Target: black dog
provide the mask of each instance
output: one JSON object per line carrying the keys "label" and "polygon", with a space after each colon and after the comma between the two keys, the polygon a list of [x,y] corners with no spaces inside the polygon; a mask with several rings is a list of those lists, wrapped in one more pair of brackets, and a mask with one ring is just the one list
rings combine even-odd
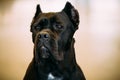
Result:
{"label": "black dog", "polygon": [[79,20],[79,16],[78,11],[70,4],[72,3],[67,2],[64,9],[60,12],[52,13],[54,12],[46,13],[42,13],[41,9],[40,9],[39,5],[37,5],[37,9],[31,25],[32,39],[33,39],[34,47],[34,57],[32,61],[27,70],[24,80],[85,80],[84,74],[83,73],[79,66],[77,65],[75,57],[74,44],[75,41],[74,40],[73,36],[75,32],[78,28]]}

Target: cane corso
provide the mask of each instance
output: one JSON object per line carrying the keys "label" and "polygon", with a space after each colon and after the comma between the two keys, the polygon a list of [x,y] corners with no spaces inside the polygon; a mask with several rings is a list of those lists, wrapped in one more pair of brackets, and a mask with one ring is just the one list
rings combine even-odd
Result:
{"label": "cane corso", "polygon": [[31,25],[32,38],[34,45],[34,55],[33,59],[28,68],[25,75],[24,80],[85,80],[84,74],[76,62],[74,44],[75,40],[74,40],[73,36],[75,32],[78,28],[79,22],[79,15],[77,10],[72,6],[70,2],[67,2],[64,8],[61,12],[55,12],[43,13],[41,10],[39,5],[37,5],[36,12],[32,22]]}

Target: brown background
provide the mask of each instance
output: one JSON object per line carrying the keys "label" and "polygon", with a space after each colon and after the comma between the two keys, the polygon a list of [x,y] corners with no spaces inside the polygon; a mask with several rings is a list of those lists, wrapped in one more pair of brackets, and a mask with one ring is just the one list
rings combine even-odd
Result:
{"label": "brown background", "polygon": [[[72,3],[78,10],[80,14],[80,20],[79,31],[78,29],[74,36],[76,40],[76,45],[75,43],[76,51],[76,56],[78,64],[80,65],[87,79],[88,80],[120,80],[120,1],[118,0],[70,0]],[[32,59],[33,55],[33,45],[30,31],[30,24],[34,15],[36,7],[36,4],[41,4],[41,9],[42,7],[43,12],[58,11],[62,10],[65,4],[66,0],[0,0],[0,80],[22,80],[28,65]]]}

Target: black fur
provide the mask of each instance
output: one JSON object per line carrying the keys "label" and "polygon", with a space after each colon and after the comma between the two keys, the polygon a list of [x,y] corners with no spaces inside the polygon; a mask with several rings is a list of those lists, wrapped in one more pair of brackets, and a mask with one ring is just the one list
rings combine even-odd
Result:
{"label": "black fur", "polygon": [[25,75],[24,80],[85,80],[84,74],[76,62],[74,47],[74,43],[75,41],[73,37],[73,36],[75,32],[78,28],[79,20],[79,16],[78,11],[70,4],[72,3],[67,2],[64,9],[60,12],[52,13],[54,12],[46,13],[42,13],[42,12],[39,5],[37,5],[36,11],[35,15],[31,24],[31,27],[32,37],[34,45],[34,55],[33,59],[28,68]]}

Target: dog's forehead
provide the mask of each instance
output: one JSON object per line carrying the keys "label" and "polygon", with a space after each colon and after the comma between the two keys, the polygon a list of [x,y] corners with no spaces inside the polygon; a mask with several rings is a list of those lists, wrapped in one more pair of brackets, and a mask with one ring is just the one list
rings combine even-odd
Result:
{"label": "dog's forehead", "polygon": [[39,23],[39,21],[40,21],[45,18],[49,20],[52,20],[54,22],[63,23],[64,24],[65,22],[65,25],[70,22],[70,21],[67,15],[63,12],[50,12],[46,13],[40,13],[38,17],[35,19],[34,18],[32,24],[36,24],[35,25]]}
{"label": "dog's forehead", "polygon": [[50,18],[55,16],[57,14],[53,12],[48,12],[50,13],[41,13],[39,16],[40,19],[42,17],[40,16]]}

